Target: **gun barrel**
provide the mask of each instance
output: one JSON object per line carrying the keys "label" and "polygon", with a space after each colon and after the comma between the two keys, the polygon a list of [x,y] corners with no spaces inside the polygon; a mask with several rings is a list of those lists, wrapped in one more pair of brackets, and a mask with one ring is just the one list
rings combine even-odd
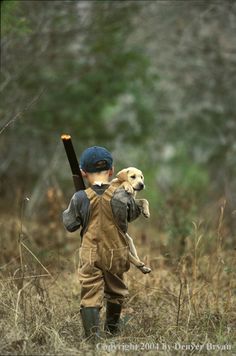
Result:
{"label": "gun barrel", "polygon": [[80,169],[79,164],[79,163],[76,156],[70,135],[64,134],[62,135],[61,136],[61,140],[62,139],[67,156],[70,166],[72,173],[74,183],[76,190],[77,191],[86,189]]}

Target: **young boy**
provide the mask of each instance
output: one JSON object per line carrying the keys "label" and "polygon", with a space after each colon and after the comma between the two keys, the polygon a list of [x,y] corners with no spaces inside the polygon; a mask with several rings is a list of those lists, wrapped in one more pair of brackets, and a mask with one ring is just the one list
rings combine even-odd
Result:
{"label": "young boy", "polygon": [[88,180],[90,187],[83,191],[76,192],[73,196],[68,207],[63,213],[63,223],[68,231],[73,232],[82,227],[81,234],[81,246],[79,252],[79,278],[81,285],[81,296],[80,311],[83,325],[86,337],[91,337],[98,334],[99,322],[99,312],[103,305],[104,295],[107,300],[106,307],[106,313],[105,330],[112,334],[117,333],[123,300],[128,296],[128,291],[123,279],[123,273],[129,270],[130,265],[128,259],[129,248],[125,236],[129,222],[137,218],[141,213],[140,209],[135,203],[133,197],[122,188],[116,188],[108,183],[114,171],[112,155],[103,147],[94,146],[86,149],[82,154],[80,160],[80,164],[83,176]]}

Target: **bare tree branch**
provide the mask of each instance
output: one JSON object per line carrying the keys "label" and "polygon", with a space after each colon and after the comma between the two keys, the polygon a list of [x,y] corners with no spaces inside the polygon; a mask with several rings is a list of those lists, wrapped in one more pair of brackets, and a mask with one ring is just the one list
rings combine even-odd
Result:
{"label": "bare tree branch", "polygon": [[19,118],[33,106],[39,99],[45,91],[45,89],[41,89],[39,93],[20,111],[11,119],[4,124],[1,128],[0,131],[0,135],[2,134],[9,125],[13,123]]}

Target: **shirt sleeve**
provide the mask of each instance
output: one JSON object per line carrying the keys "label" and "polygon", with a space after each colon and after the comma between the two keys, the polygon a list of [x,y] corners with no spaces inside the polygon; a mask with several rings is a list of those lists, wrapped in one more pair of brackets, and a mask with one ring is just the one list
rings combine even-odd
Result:
{"label": "shirt sleeve", "polygon": [[118,188],[115,192],[111,201],[112,211],[113,211],[113,215],[118,225],[121,229],[123,231],[126,233],[128,228],[128,222],[130,222],[136,219],[141,214],[141,210],[140,208],[135,202],[134,198],[127,192],[122,188]]}
{"label": "shirt sleeve", "polygon": [[127,207],[127,221],[130,222],[136,219],[140,216],[141,212],[141,211],[140,207],[136,204],[134,199],[130,194],[130,197],[128,201]]}
{"label": "shirt sleeve", "polygon": [[77,230],[78,230],[82,223],[82,218],[80,213],[83,200],[83,193],[84,192],[80,191],[75,193],[71,199],[71,200],[67,209],[62,213],[62,217],[63,223],[65,227],[69,232],[73,232]]}

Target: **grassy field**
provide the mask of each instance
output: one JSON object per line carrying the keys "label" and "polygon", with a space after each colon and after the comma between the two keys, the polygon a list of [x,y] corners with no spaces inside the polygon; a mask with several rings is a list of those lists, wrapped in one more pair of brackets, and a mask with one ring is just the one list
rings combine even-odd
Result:
{"label": "grassy field", "polygon": [[[152,268],[151,275],[144,275],[132,266],[126,277],[130,293],[122,313],[121,333],[117,336],[109,338],[101,333],[101,340],[95,348],[97,354],[120,354],[129,353],[133,354],[190,355],[194,354],[231,355],[236,354],[235,332],[236,326],[236,267],[235,250],[225,250],[220,226],[213,231],[210,238],[197,224],[193,224],[193,232],[188,241],[185,254],[180,258],[175,258],[175,252],[170,245],[163,248],[159,241],[165,241],[166,235],[156,236],[157,232],[145,223],[143,230],[131,225],[131,235],[136,236],[136,243],[139,254]],[[94,354],[93,349],[84,340],[79,311],[80,288],[76,274],[78,239],[69,237],[67,250],[62,242],[66,234],[62,231],[55,232],[54,239],[58,242],[57,247],[49,247],[47,252],[42,253],[40,244],[35,245],[33,241],[43,240],[48,232],[48,227],[41,228],[36,223],[26,231],[15,222],[1,223],[3,251],[9,250],[14,257],[1,266],[0,313],[1,317],[0,338],[0,355],[71,355]],[[104,310],[101,312],[101,326],[104,320]],[[9,245],[9,235],[12,241]],[[9,228],[4,230],[4,225]]]}

